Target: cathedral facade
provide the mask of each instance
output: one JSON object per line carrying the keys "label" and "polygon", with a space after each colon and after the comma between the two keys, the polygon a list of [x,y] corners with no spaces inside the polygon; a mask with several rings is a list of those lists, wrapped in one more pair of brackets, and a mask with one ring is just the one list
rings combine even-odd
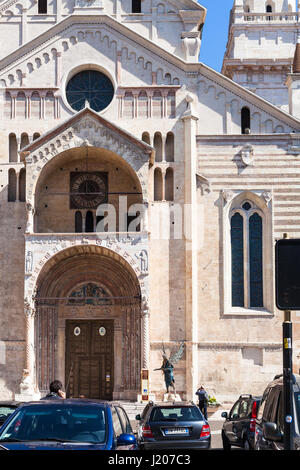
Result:
{"label": "cathedral facade", "polygon": [[[243,393],[261,393],[266,383],[282,370],[281,312],[276,309],[274,285],[274,242],[285,233],[295,238],[300,236],[300,57],[298,12],[295,0],[234,0],[231,13],[229,35],[221,74],[201,62],[201,43],[207,10],[194,0],[1,0],[0,5],[0,152],[1,163],[0,310],[0,395],[4,398],[30,399],[45,394],[52,379],[61,379],[69,396],[135,400],[141,395],[141,370],[149,371],[149,394],[160,399],[164,392],[163,375],[153,370],[161,365],[163,348],[170,355],[184,342],[184,355],[175,366],[176,391],[185,399],[192,399],[200,383],[221,400]],[[295,313],[294,364],[297,371],[298,365],[297,317]]]}

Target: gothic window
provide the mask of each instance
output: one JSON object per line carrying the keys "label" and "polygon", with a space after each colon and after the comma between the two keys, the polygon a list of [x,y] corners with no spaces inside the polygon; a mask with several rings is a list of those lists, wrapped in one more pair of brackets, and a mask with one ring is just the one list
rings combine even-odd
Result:
{"label": "gothic window", "polygon": [[17,143],[17,139],[15,134],[11,133],[9,136],[9,162],[13,163],[18,161],[18,156]]}
{"label": "gothic window", "polygon": [[235,208],[231,214],[230,220],[231,238],[231,289],[232,307],[259,308],[264,306],[263,293],[263,221],[261,212],[252,201],[244,201],[239,207]]}
{"label": "gothic window", "polygon": [[38,139],[40,136],[40,134],[38,133],[34,133],[33,136],[33,141]]}
{"label": "gothic window", "polygon": [[14,169],[10,169],[8,173],[8,202],[15,202],[16,200],[16,199],[17,179],[15,170]]}
{"label": "gothic window", "polygon": [[162,173],[159,167],[154,170],[154,201],[162,201],[163,195],[163,186]]}
{"label": "gothic window", "polygon": [[47,14],[47,0],[38,0],[38,13],[41,14]]}
{"label": "gothic window", "polygon": [[132,13],[141,13],[141,0],[132,0]]}
{"label": "gothic window", "polygon": [[20,170],[19,177],[19,201],[21,202],[25,202],[26,192],[26,172],[25,168],[23,168]]}
{"label": "gothic window", "polygon": [[247,107],[243,107],[241,110],[241,130],[242,134],[246,134],[250,133],[251,125],[251,120],[250,109]]}

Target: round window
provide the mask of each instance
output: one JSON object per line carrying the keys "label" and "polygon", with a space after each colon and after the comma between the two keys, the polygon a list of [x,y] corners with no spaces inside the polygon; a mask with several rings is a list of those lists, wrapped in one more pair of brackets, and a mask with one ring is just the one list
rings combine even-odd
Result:
{"label": "round window", "polygon": [[106,108],[112,100],[114,95],[114,89],[111,80],[104,74],[95,70],[86,70],[78,73],[71,78],[66,87],[66,93],[67,101],[74,110],[79,111],[83,109],[88,104],[90,108],[97,112],[98,112]]}

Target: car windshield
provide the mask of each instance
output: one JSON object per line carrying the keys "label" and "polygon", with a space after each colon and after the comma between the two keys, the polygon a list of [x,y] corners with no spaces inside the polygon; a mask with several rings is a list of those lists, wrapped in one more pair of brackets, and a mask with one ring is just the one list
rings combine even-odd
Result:
{"label": "car windshield", "polygon": [[4,406],[0,406],[0,420],[2,417],[6,417],[13,413],[16,409],[17,408],[12,406],[6,405]]}
{"label": "car windshield", "polygon": [[31,405],[20,409],[9,423],[2,430],[0,434],[0,441],[11,440],[21,441],[44,440],[57,440],[67,442],[104,443],[106,440],[106,424],[104,407],[79,405],[48,405],[50,406]]}
{"label": "car windshield", "polygon": [[[300,423],[300,392],[295,392],[294,395],[295,399],[295,403],[297,418],[297,422]],[[300,434],[300,429],[298,431]]]}
{"label": "car windshield", "polygon": [[152,422],[167,421],[200,421],[204,419],[199,409],[195,406],[186,406],[182,407],[178,406],[179,407],[159,407],[155,408],[152,412],[151,419]]}

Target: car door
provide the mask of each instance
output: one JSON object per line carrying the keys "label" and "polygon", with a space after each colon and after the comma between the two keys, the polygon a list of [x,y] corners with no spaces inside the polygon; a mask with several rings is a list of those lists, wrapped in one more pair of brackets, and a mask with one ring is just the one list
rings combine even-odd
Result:
{"label": "car door", "polygon": [[224,430],[227,438],[230,442],[231,443],[235,444],[237,440],[236,433],[236,422],[239,418],[239,410],[240,400],[238,400],[233,406],[230,411],[229,414],[228,418],[225,422],[223,426],[224,426]]}
{"label": "car door", "polygon": [[[266,403],[263,414],[261,425],[263,429],[263,423],[268,422],[274,422],[276,415],[279,397],[279,391],[280,391],[278,387],[272,387],[267,398]],[[262,428],[262,433],[261,442],[260,440],[262,450],[269,450],[274,448],[273,446],[273,442],[271,441],[266,440],[264,436],[263,435],[263,430]]]}
{"label": "car door", "polygon": [[121,450],[124,449],[124,446],[118,446],[117,444],[117,440],[119,437],[123,432],[123,430],[121,422],[118,414],[114,406],[113,405],[111,409],[113,426],[114,433],[115,447],[117,450]]}
{"label": "car door", "polygon": [[236,420],[233,430],[236,436],[236,440],[239,445],[242,445],[243,443],[244,432],[246,428],[249,421],[249,410],[251,402],[250,398],[245,398],[240,401],[239,412],[238,411],[239,417],[240,418]]}
{"label": "car door", "polygon": [[[279,430],[282,434],[283,437],[284,429],[284,413],[283,396],[283,392],[282,387],[276,387],[276,394],[274,404],[274,412],[272,416],[272,420],[277,424],[278,432]],[[272,448],[278,450],[283,450],[284,448],[284,443],[283,438],[282,436],[282,441],[273,441],[272,444]]]}

